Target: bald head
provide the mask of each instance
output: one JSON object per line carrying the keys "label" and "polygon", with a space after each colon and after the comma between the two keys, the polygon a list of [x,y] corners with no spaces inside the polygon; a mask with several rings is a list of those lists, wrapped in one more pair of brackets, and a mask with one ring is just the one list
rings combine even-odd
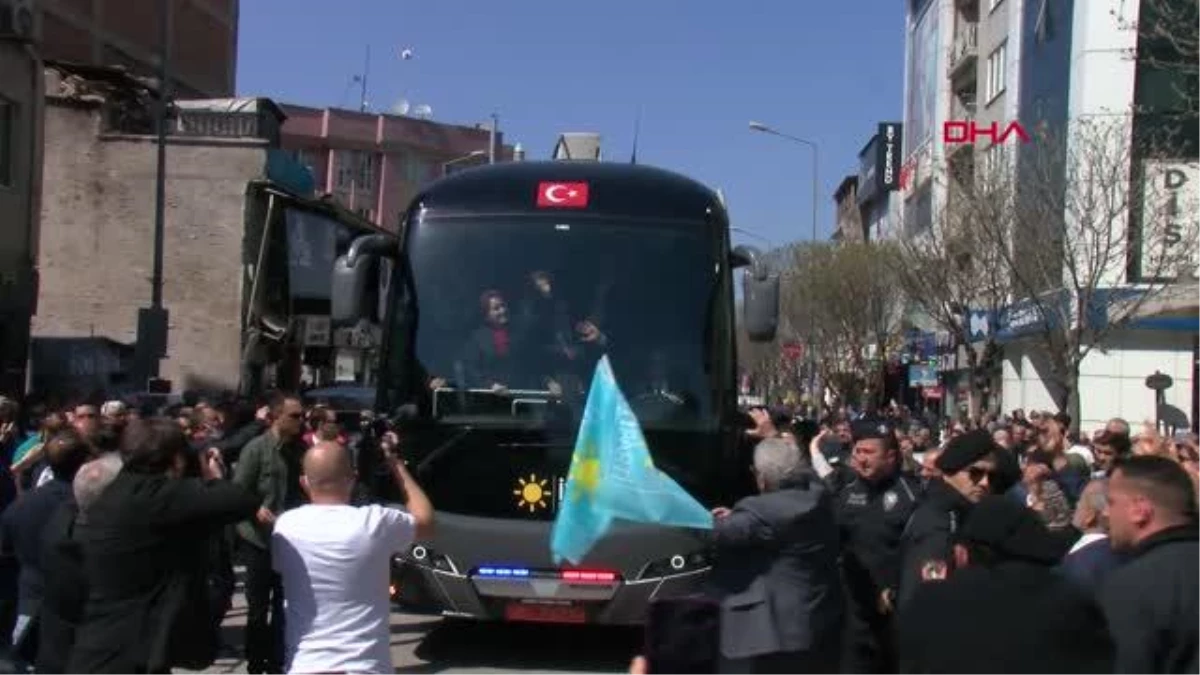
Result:
{"label": "bald head", "polygon": [[310,496],[315,501],[322,497],[329,501],[347,502],[349,498],[355,475],[349,452],[339,443],[331,441],[324,441],[315,445],[306,452],[303,461],[303,477],[304,485]]}

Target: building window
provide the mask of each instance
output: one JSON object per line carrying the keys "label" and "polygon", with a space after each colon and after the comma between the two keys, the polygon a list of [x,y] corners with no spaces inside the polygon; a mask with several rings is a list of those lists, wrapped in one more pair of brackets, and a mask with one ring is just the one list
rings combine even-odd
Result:
{"label": "building window", "polygon": [[14,175],[13,167],[14,155],[14,146],[16,118],[16,106],[13,102],[0,98],[0,186],[12,186]]}
{"label": "building window", "polygon": [[404,159],[404,169],[405,179],[408,183],[419,186],[423,186],[426,182],[434,178],[434,171],[432,163],[425,161],[419,157],[411,155],[406,155]]}
{"label": "building window", "polygon": [[336,166],[335,175],[335,187],[340,190],[352,190],[362,192],[374,192],[376,188],[378,158],[374,153],[362,151],[348,151],[342,150],[336,152],[335,157]]}
{"label": "building window", "polygon": [[1034,29],[1036,41],[1040,44],[1044,44],[1053,37],[1052,15],[1048,0],[1040,0],[1040,3],[1037,15]]}
{"label": "building window", "polygon": [[1006,43],[1002,43],[988,56],[986,64],[985,89],[985,104],[990,104],[1006,91],[1006,64],[1007,56]]}

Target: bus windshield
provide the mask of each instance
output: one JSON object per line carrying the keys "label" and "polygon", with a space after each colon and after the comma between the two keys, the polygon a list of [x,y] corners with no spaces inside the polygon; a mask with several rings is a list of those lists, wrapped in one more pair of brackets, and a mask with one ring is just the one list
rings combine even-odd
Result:
{"label": "bus windshield", "polygon": [[505,220],[484,217],[425,219],[411,224],[405,253],[410,271],[398,296],[407,308],[401,314],[416,326],[398,330],[395,338],[411,346],[414,361],[431,393],[433,416],[445,419],[461,416],[534,420],[554,407],[581,413],[595,365],[607,353],[621,387],[643,426],[697,431],[716,427],[713,405],[716,386],[711,338],[719,297],[719,272],[712,231],[702,223],[644,223],[558,215]]}

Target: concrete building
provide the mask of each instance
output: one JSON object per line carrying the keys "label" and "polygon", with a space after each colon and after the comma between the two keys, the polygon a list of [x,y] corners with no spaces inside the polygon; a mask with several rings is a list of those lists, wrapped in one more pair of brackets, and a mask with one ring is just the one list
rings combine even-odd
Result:
{"label": "concrete building", "polygon": [[[1014,35],[1025,0],[914,0],[906,4],[907,12],[904,142],[897,210],[900,227],[891,228],[900,237],[920,237],[929,231],[937,214],[954,207],[976,180],[983,180],[987,171],[1003,171],[1002,159],[1007,146],[993,144],[985,135],[973,132],[995,123],[1003,130],[1006,121],[1015,120],[1020,87],[1019,71],[1020,35]],[[919,342],[939,345],[938,361],[940,404],[948,413],[968,404],[972,388],[980,385],[967,370],[969,349],[919,315],[912,322],[929,333],[920,335]],[[957,142],[949,128],[955,127],[973,130],[967,133],[979,139],[973,142]],[[992,392],[999,391],[999,369],[986,381]],[[972,347],[981,355],[982,344]],[[990,398],[993,407],[1000,397]]]}
{"label": "concrete building", "polygon": [[877,131],[868,141],[858,155],[858,170],[856,188],[856,197],[865,238],[869,240],[880,240],[894,237],[900,234],[896,224],[899,219],[895,209],[897,201],[891,198],[900,185],[900,161],[903,138],[903,125],[895,122],[879,123]]}
{"label": "concrete building", "polygon": [[[491,130],[480,125],[473,127],[451,125],[412,117],[283,104],[282,108],[287,117],[282,130],[282,147],[291,152],[297,161],[310,169],[314,177],[317,192],[330,194],[338,202],[367,220],[395,232],[409,203],[423,186],[454,167],[487,160],[492,136]],[[513,148],[503,145],[501,132],[495,132],[496,161],[512,160]]]}
{"label": "concrete building", "polygon": [[29,318],[34,302],[37,220],[35,216],[40,185],[41,126],[39,113],[41,69],[35,46],[28,35],[11,30],[0,34],[0,395],[14,395],[24,391],[26,354],[28,350]]}
{"label": "concrete building", "polygon": [[[268,99],[218,99],[179,102],[167,146],[163,305],[169,313],[167,353],[159,372],[176,390],[296,387],[305,371],[313,382],[327,381],[338,366],[343,380],[361,377],[369,340],[330,331],[328,297],[333,260],[357,233],[378,231],[333,203],[299,195],[312,190],[311,176],[278,147],[284,113]],[[152,110],[156,92],[119,70],[59,65],[47,69],[45,181],[55,186],[42,200],[39,257],[41,280],[33,329],[35,346],[67,342],[63,339],[96,338],[125,351],[137,336],[138,311],[150,301],[156,169]],[[144,389],[131,372],[111,372],[104,378],[70,376],[102,384],[110,392]],[[354,353],[338,354],[341,346],[353,347]],[[358,332],[373,335],[378,331],[368,326]]]}
{"label": "concrete building", "polygon": [[560,134],[552,154],[553,160],[602,161],[601,138],[598,133],[590,132],[568,132]]}
{"label": "concrete building", "polygon": [[239,0],[37,0],[34,4],[40,13],[41,51],[45,59],[101,66],[119,66],[136,75],[155,76],[160,52],[160,12],[165,8],[168,14],[173,92],[177,98],[222,97],[234,95],[237,57]]}
{"label": "concrete building", "polygon": [[845,177],[839,185],[834,194],[836,221],[832,239],[839,242],[862,242],[867,240],[867,234],[857,196],[859,178],[855,175]]}
{"label": "concrete building", "polygon": [[[46,85],[44,174],[46,183],[55,187],[42,198],[39,256],[40,280],[37,311],[33,323],[33,337],[103,337],[125,345],[135,342],[139,307],[146,307],[150,300],[156,167],[150,90],[120,73],[98,71],[82,74],[49,68]],[[239,377],[241,318],[242,239],[247,183],[264,177],[270,140],[261,137],[221,138],[176,136],[171,138],[167,153],[164,303],[170,312],[169,356],[162,364],[162,376],[179,383],[198,376],[236,387]]]}
{"label": "concrete building", "polygon": [[[1132,189],[1141,191],[1152,173],[1170,169],[1180,178],[1174,195],[1185,231],[1196,232],[1200,174],[1200,141],[1194,104],[1176,95],[1176,91],[1196,91],[1194,55],[1189,69],[1154,68],[1143,57],[1153,47],[1131,27],[1137,22],[1153,22],[1149,13],[1162,2],[1107,0],[1028,0],[1021,15],[1022,40],[1020,122],[1027,128],[1065,129],[1079,120],[1103,119],[1133,140],[1168,127],[1177,132],[1169,145],[1155,147],[1148,154],[1135,143],[1130,170]],[[1141,308],[1140,314],[1111,333],[1103,349],[1094,349],[1082,363],[1080,379],[1081,402],[1080,421],[1088,429],[1118,415],[1136,423],[1157,418],[1154,395],[1145,385],[1145,378],[1157,370],[1170,376],[1175,383],[1165,394],[1170,414],[1184,417],[1194,430],[1197,426],[1197,369],[1200,328],[1195,281],[1182,283]],[[1005,340],[1004,407],[1054,409],[1054,392],[1046,376],[1048,365],[1040,343],[1030,338],[1044,319],[1035,319],[1019,326],[1014,320],[998,327]],[[1130,292],[1132,285],[1144,280],[1138,251],[1126,252],[1132,264],[1103,280],[1098,294]],[[1134,211],[1111,226],[1148,237],[1167,224],[1160,214],[1151,222]],[[1036,158],[1036,144],[1021,148],[1018,164]],[[1184,240],[1181,245],[1190,246],[1193,256],[1200,255],[1200,242]],[[1078,139],[1072,135],[1061,152],[1070,152]],[[1186,8],[1187,2],[1165,4]]]}

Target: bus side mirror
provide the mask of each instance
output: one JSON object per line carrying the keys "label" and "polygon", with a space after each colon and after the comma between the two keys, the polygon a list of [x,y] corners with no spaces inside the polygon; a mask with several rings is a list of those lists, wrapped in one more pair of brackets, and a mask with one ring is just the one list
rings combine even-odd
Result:
{"label": "bus side mirror", "polygon": [[774,340],[778,328],[779,312],[780,280],[764,262],[756,249],[746,246],[739,246],[731,252],[732,263],[737,267],[747,267],[743,279],[743,324],[750,339],[755,342],[769,342]]}
{"label": "bus side mirror", "polygon": [[331,319],[336,324],[354,324],[368,315],[367,291],[370,278],[369,272],[372,267],[369,257],[359,257],[354,265],[349,263],[346,255],[341,255],[334,262],[331,293]]}
{"label": "bus side mirror", "polygon": [[780,279],[772,274],[765,279],[757,279],[748,271],[743,280],[743,322],[749,338],[755,342],[770,342],[774,340],[778,326],[779,310]]}
{"label": "bus side mirror", "polygon": [[355,323],[362,319],[373,317],[375,306],[370,301],[377,287],[376,265],[371,264],[378,257],[395,258],[398,254],[398,241],[390,235],[375,234],[361,236],[354,240],[346,253],[335,260],[332,274],[331,295],[331,319],[336,324]]}

